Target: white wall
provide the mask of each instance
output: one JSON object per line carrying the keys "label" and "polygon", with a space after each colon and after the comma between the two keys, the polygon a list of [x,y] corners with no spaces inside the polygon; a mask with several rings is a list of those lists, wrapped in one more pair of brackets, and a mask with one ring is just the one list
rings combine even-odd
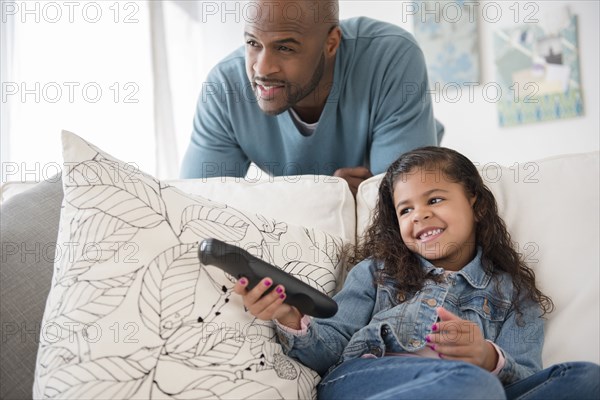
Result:
{"label": "white wall", "polygon": [[[453,102],[456,94],[449,92],[444,97],[441,93],[434,101],[435,116],[446,125],[446,134],[441,145],[456,149],[474,161],[483,163],[491,161],[506,165],[564,153],[586,152],[599,149],[600,126],[599,75],[599,1],[495,1],[502,11],[500,20],[495,23],[488,22],[494,18],[483,18],[479,11],[479,47],[481,63],[480,85],[474,88],[474,96],[470,99],[465,89],[457,102]],[[542,21],[552,17],[566,6],[578,17],[581,81],[584,97],[584,116],[576,118],[505,128],[499,128],[496,104],[484,101],[481,90],[486,83],[495,81],[493,33],[497,28],[504,28],[515,24],[515,9],[521,11],[517,21],[522,23],[526,16],[534,17]],[[418,7],[423,3],[408,1],[342,1],[340,5],[340,17],[345,18],[363,15],[391,22],[413,32],[413,21],[408,12],[414,6]],[[480,10],[491,1],[479,1]]]}

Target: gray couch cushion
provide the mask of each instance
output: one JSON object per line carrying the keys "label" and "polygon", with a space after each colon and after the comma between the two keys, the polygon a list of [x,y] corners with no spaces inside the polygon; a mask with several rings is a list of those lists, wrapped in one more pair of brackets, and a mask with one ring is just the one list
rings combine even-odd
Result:
{"label": "gray couch cushion", "polygon": [[41,182],[32,188],[7,200],[0,209],[0,237],[1,241],[0,270],[0,318],[2,333],[0,360],[0,399],[31,398],[35,364],[42,319],[46,300],[50,289],[61,205],[63,196],[62,185],[60,177],[54,177],[45,182]]}

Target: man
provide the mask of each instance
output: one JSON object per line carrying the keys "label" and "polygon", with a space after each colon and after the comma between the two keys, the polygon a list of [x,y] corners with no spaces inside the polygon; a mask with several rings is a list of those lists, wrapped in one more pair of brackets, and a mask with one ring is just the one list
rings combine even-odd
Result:
{"label": "man", "polygon": [[184,159],[181,173],[184,178],[220,176],[245,176],[251,161],[273,176],[308,174],[334,175],[345,179],[354,194],[362,181],[385,170],[391,162],[404,152],[420,146],[437,144],[436,127],[429,95],[424,57],[413,37],[397,26],[365,18],[356,18],[338,23],[338,1],[318,1],[260,0],[244,8],[245,30],[245,45],[220,62],[210,73],[198,102],[191,142]]}

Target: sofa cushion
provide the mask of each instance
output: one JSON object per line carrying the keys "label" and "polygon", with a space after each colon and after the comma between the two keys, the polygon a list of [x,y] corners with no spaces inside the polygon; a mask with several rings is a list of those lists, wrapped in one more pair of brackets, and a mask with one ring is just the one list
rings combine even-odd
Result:
{"label": "sofa cushion", "polygon": [[256,320],[244,311],[241,298],[232,294],[234,279],[215,267],[201,265],[197,258],[198,242],[209,236],[235,244],[297,276],[325,293],[333,294],[343,266],[341,254],[343,240],[323,231],[301,227],[185,193],[146,174],[136,171],[73,134],[63,131],[63,154],[66,167],[63,173],[65,199],[61,214],[58,243],[63,245],[57,258],[41,331],[34,386],[34,397],[87,398],[200,398],[310,398],[316,395],[317,374],[284,354],[275,339],[272,323]]}
{"label": "sofa cushion", "polygon": [[[600,282],[598,245],[600,241],[599,192],[599,152],[583,154],[564,155],[531,162],[517,163],[507,168],[492,162],[478,166],[484,181],[495,195],[501,215],[505,221],[517,248],[529,266],[535,270],[538,287],[555,302],[555,311],[549,315],[546,323],[545,342],[542,355],[544,367],[564,361],[582,360],[600,363],[600,344],[597,339],[600,335]],[[363,234],[370,220],[377,198],[377,192],[383,173],[366,181],[359,187],[357,197],[357,226],[358,236]]]}
{"label": "sofa cushion", "polygon": [[270,177],[261,173],[261,179],[254,179],[254,175],[245,179],[229,177],[219,178],[171,180],[166,182],[176,187],[187,193],[198,194],[215,201],[224,202],[232,206],[267,214],[274,218],[283,220],[296,225],[313,227],[343,238],[347,241],[354,243],[356,230],[355,223],[355,201],[345,180],[335,177],[311,175]]}
{"label": "sofa cushion", "polygon": [[2,339],[0,355],[0,399],[31,398],[36,355],[42,317],[47,296],[50,289],[62,196],[62,187],[59,175],[34,186],[25,192],[16,195],[1,205],[0,214],[1,261],[0,276],[0,321],[2,328]]}
{"label": "sofa cushion", "polygon": [[[215,201],[225,202],[232,206],[248,209],[267,214],[276,219],[284,219],[293,224],[313,227],[343,238],[351,242],[355,241],[355,201],[345,180],[336,177],[311,175],[270,177],[263,172],[251,173],[245,178],[224,177],[200,179],[170,179],[163,182],[178,188],[187,193],[201,195]],[[21,182],[9,181],[0,186],[0,205],[14,196],[35,186],[36,182]],[[56,179],[51,178],[48,180],[56,183]]]}

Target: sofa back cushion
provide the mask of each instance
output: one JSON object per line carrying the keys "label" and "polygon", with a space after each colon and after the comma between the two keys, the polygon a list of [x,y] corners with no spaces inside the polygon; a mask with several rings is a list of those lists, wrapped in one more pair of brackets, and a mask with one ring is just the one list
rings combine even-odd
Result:
{"label": "sofa back cushion", "polygon": [[295,225],[313,227],[342,238],[349,242],[354,242],[356,229],[355,222],[355,202],[346,182],[340,178],[314,175],[270,177],[261,172],[261,179],[239,178],[217,178],[168,180],[167,183],[187,193],[201,195],[214,201],[225,202],[231,206],[269,215],[274,218],[286,221]]}
{"label": "sofa back cushion", "polygon": [[[501,215],[505,221],[516,247],[530,267],[535,270],[538,287],[555,302],[555,311],[547,317],[544,348],[542,355],[544,367],[563,361],[584,360],[600,363],[600,343],[596,338],[600,337],[599,254],[597,245],[600,241],[599,194],[599,152],[583,154],[564,155],[531,162],[519,163],[506,167],[491,163],[477,166],[484,181],[495,195]],[[364,182],[359,188],[357,196],[357,231],[359,238],[368,226],[377,198],[377,191],[383,175],[378,175]]]}

